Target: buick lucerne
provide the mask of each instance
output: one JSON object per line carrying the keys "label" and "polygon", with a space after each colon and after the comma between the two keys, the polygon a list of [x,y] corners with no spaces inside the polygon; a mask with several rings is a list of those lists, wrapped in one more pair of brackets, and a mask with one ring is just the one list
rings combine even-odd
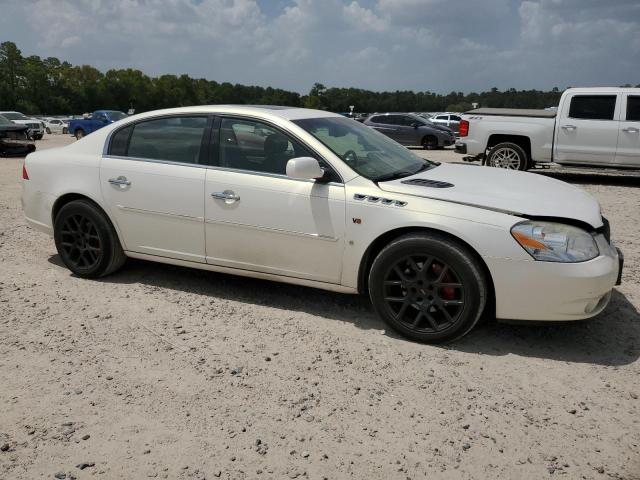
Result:
{"label": "buick lucerne", "polygon": [[199,106],[148,112],[115,122],[66,147],[28,154],[23,167],[23,208],[29,224],[53,236],[61,260],[78,277],[95,278],[114,273],[130,257],[321,288],[344,293],[367,293],[383,321],[407,337],[424,342],[442,342],[457,338],[470,331],[484,313],[499,319],[550,321],[575,320],[594,316],[605,308],[622,269],[622,255],[611,243],[608,222],[602,216],[598,202],[583,190],[560,181],[530,173],[433,162],[421,158],[379,132],[338,114],[298,108],[250,106]]}

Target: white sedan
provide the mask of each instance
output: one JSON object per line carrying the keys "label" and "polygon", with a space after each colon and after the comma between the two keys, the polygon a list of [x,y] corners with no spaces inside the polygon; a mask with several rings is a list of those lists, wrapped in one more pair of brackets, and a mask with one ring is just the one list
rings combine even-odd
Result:
{"label": "white sedan", "polygon": [[368,293],[378,314],[393,328],[412,339],[427,342],[445,342],[466,334],[484,314],[502,319],[561,321],[591,317],[605,309],[622,269],[622,256],[612,244],[597,201],[579,188],[537,174],[428,162],[376,131],[337,114],[287,107],[203,106],[147,112],[114,123],[69,146],[32,153],[26,158],[23,170],[23,207],[29,224],[52,235],[62,261],[76,276],[94,278],[113,273],[130,257],[321,288],[344,293]]}
{"label": "white sedan", "polygon": [[48,135],[53,133],[58,134],[68,134],[68,122],[60,119],[53,118],[49,118],[43,120],[45,124],[45,129]]}

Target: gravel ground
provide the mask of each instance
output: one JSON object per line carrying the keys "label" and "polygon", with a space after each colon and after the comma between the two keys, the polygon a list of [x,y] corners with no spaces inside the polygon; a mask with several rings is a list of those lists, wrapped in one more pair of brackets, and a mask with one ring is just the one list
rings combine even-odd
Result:
{"label": "gravel ground", "polygon": [[[558,170],[548,173],[578,183],[598,197],[612,225],[614,239],[626,254],[626,271],[609,307],[592,321],[552,326],[485,324],[457,343],[443,347],[415,344],[386,331],[364,298],[132,260],[121,272],[96,282],[76,278],[60,264],[52,239],[25,226],[20,205],[20,159],[0,159],[0,479],[68,478],[163,478],[180,479],[309,478],[416,479],[420,478],[491,479],[589,478],[640,479],[640,225],[640,178],[633,176],[578,174]],[[40,149],[68,142],[68,138],[49,136],[37,144]],[[450,150],[427,154],[440,160],[457,159]]]}

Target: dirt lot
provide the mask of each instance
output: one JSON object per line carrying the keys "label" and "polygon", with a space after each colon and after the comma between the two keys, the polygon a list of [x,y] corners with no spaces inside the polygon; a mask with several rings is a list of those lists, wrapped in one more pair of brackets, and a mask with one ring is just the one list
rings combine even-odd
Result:
{"label": "dirt lot", "polygon": [[[73,478],[137,479],[270,478],[392,479],[445,478],[535,479],[559,476],[574,479],[640,479],[640,176],[553,174],[576,183],[598,197],[612,225],[614,239],[626,254],[626,271],[609,307],[594,320],[559,326],[512,326],[488,323],[454,345],[435,347],[412,343],[386,331],[364,298],[132,260],[117,274],[96,282],[75,278],[60,264],[52,239],[25,226],[20,205],[20,159],[0,159],[0,479]],[[47,136],[37,147],[43,148],[68,141],[65,137]],[[448,151],[429,154],[433,159],[458,159]]]}

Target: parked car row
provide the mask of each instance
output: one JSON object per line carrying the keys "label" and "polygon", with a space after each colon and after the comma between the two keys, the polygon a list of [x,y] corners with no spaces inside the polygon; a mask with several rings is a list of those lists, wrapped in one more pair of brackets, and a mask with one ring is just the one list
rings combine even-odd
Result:
{"label": "parked car row", "polygon": [[20,112],[14,111],[5,111],[0,113],[3,117],[15,124],[27,126],[29,135],[35,140],[39,140],[43,138],[45,131],[45,125],[41,120],[29,117]]}

